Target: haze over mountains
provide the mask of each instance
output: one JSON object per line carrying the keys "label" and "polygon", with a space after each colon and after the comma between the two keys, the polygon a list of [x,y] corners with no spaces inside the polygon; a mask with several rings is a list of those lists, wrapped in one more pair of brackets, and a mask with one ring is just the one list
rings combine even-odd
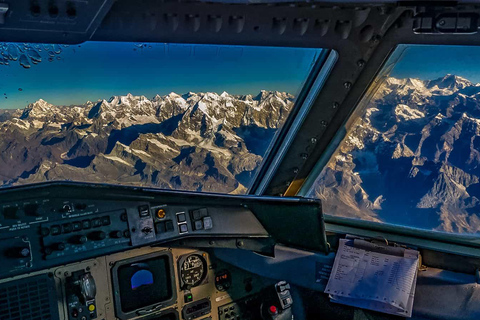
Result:
{"label": "haze over mountains", "polygon": [[148,186],[161,188],[229,193],[244,193],[261,162],[274,133],[283,124],[293,105],[294,97],[288,93],[261,91],[257,96],[236,96],[225,93],[189,93],[181,96],[175,93],[150,99],[144,96],[114,96],[109,99],[76,106],[54,106],[41,99],[21,110],[0,110],[0,180],[3,186],[54,180],[65,180]]}
{"label": "haze over mountains", "polygon": [[353,127],[318,179],[312,194],[324,199],[324,211],[340,216],[359,218],[372,221],[392,223],[447,232],[470,233],[480,233],[480,85],[458,76],[449,74],[442,78],[430,80],[388,78],[379,88],[366,107],[364,115]]}

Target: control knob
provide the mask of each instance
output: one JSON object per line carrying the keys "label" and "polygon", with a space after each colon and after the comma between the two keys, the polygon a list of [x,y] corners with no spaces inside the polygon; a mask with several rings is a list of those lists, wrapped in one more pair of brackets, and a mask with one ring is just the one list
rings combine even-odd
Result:
{"label": "control knob", "polygon": [[54,250],[61,251],[65,250],[65,243],[61,242],[57,243],[52,246]]}
{"label": "control knob", "polygon": [[115,239],[121,238],[123,237],[123,233],[121,231],[117,230],[116,231],[112,231],[110,234],[111,239],[112,238],[116,238]]}
{"label": "control knob", "polygon": [[6,255],[9,257],[14,258],[25,258],[30,256],[30,248],[25,246],[20,246],[22,247],[15,247],[10,249],[6,251]]}
{"label": "control knob", "polygon": [[87,237],[84,235],[77,235],[72,237],[68,240],[73,244],[83,244],[87,242]]}
{"label": "control knob", "polygon": [[106,237],[106,233],[102,231],[94,231],[96,232],[91,232],[88,236],[89,239],[96,241],[100,241],[105,239]]}

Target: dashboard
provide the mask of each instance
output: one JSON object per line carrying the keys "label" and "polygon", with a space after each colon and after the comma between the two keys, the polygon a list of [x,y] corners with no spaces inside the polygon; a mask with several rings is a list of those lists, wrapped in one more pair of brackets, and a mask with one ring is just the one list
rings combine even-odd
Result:
{"label": "dashboard", "polygon": [[286,316],[293,302],[287,283],[260,277],[216,259],[209,251],[214,248],[233,248],[253,251],[270,256],[276,243],[286,243],[296,246],[322,246],[322,240],[304,243],[295,231],[299,227],[317,237],[323,233],[323,223],[318,202],[302,199],[273,199],[253,197],[210,195],[183,192],[163,192],[145,189],[69,183],[44,183],[2,190],[0,196],[0,320],[43,319],[64,320],[113,319],[141,319],[152,320],[181,319],[214,319],[229,320],[252,319],[281,319]]}

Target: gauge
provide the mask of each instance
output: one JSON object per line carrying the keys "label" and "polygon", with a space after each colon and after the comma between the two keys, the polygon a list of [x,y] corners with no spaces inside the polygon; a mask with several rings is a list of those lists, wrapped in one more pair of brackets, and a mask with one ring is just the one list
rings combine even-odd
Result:
{"label": "gauge", "polygon": [[207,273],[207,264],[205,259],[200,255],[196,254],[192,254],[181,260],[180,271],[180,276],[182,283],[183,281],[183,286],[187,286],[192,287],[198,286],[205,278]]}
{"label": "gauge", "polygon": [[215,276],[215,285],[218,291],[225,291],[230,288],[232,280],[231,277],[230,272],[227,270],[222,270],[218,272],[217,272]]}

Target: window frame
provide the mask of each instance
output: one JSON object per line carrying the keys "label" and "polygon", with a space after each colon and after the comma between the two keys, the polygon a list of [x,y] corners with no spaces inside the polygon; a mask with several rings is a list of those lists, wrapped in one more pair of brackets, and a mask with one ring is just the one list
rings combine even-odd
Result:
{"label": "window frame", "polygon": [[257,170],[252,183],[246,194],[262,195],[273,177],[278,167],[285,156],[287,151],[309,112],[336,62],[338,58],[338,53],[330,49],[322,49],[321,53],[314,65],[302,88],[297,100],[295,101],[294,106],[287,118],[281,129],[277,131],[272,140],[261,164]]}
{"label": "window frame", "polygon": [[[339,234],[352,234],[369,237],[380,237],[402,243],[416,244],[417,246],[429,249],[475,257],[480,257],[480,234],[470,234],[450,233],[400,225],[386,222],[376,222],[353,218],[335,216],[324,211],[324,217],[326,225],[326,231]],[[296,194],[300,197],[306,197],[324,168],[340,146],[349,131],[363,113],[373,95],[392,71],[392,67],[400,60],[409,47],[417,44],[399,44],[392,49],[390,54],[380,68],[377,74],[370,84],[358,103],[330,142]],[[444,46],[453,46],[448,44]]]}

